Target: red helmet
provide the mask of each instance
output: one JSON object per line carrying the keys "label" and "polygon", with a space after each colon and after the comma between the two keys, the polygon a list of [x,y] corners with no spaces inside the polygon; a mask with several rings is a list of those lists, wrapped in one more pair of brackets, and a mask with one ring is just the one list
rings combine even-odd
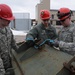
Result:
{"label": "red helmet", "polygon": [[41,10],[40,13],[40,17],[42,20],[47,19],[51,18],[50,17],[50,11],[46,10]]}
{"label": "red helmet", "polygon": [[58,11],[57,15],[58,19],[63,20],[69,17],[73,14],[71,10],[68,8],[60,8]]}
{"label": "red helmet", "polygon": [[8,20],[12,20],[16,17],[13,16],[11,8],[7,5],[5,4],[0,4],[0,18],[2,18]]}

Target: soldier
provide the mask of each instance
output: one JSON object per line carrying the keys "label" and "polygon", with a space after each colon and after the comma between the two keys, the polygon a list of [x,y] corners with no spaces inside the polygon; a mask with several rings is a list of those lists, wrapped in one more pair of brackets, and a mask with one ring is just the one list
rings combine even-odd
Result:
{"label": "soldier", "polygon": [[50,20],[50,11],[46,10],[41,10],[40,13],[40,17],[42,22],[31,29],[26,36],[26,41],[30,44],[31,43],[36,39],[42,39],[43,41],[47,39],[55,39],[57,37],[56,30],[52,25],[51,27]]}
{"label": "soldier", "polygon": [[68,53],[74,55],[75,53],[75,24],[71,22],[71,17],[73,13],[72,12],[69,8],[60,8],[58,11],[57,16],[61,23],[63,27],[60,29],[58,36],[58,41],[55,41],[54,45],[57,46],[59,46],[60,50]]}
{"label": "soldier", "polygon": [[[12,31],[11,31],[9,27],[8,27],[10,22],[12,21],[10,20],[14,20],[14,17],[12,13],[11,9],[8,5],[4,4],[0,4],[0,55],[3,62],[4,68],[6,72],[5,75],[14,75],[14,70],[13,72],[12,66],[11,53],[11,48],[15,49],[16,50],[17,50],[17,46],[13,37]],[[0,63],[1,63],[1,62],[0,61]],[[0,67],[0,69],[1,69],[1,68]],[[1,75],[1,74],[0,73],[0,75]]]}

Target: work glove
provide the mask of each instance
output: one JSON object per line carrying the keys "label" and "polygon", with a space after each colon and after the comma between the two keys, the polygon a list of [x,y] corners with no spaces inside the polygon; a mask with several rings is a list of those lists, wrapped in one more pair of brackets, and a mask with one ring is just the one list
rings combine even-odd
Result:
{"label": "work glove", "polygon": [[48,39],[47,38],[46,44],[47,44],[52,47],[54,44],[54,40]]}
{"label": "work glove", "polygon": [[34,39],[32,38],[27,38],[26,41],[29,46],[33,46],[34,44]]}
{"label": "work glove", "polygon": [[52,47],[52,46],[59,47],[59,41],[55,40],[53,40],[49,39],[46,43],[47,44]]}
{"label": "work glove", "polygon": [[53,45],[53,46],[58,47],[59,47],[59,41],[58,40],[54,40]]}

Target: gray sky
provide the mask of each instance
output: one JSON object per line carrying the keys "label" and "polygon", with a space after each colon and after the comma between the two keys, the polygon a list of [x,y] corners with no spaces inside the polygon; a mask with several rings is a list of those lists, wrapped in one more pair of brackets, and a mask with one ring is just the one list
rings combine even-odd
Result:
{"label": "gray sky", "polygon": [[[34,19],[35,17],[35,6],[38,5],[36,4],[40,2],[40,0],[0,0],[0,3],[4,3],[7,4],[12,8],[13,12],[19,12],[30,13],[30,18]],[[67,7],[71,9],[71,10],[75,10],[75,0],[51,0],[51,4],[50,8],[53,9],[58,9],[62,7]]]}
{"label": "gray sky", "polygon": [[71,10],[75,10],[75,0],[51,0],[51,9],[58,9],[62,7],[67,7],[71,9]]}

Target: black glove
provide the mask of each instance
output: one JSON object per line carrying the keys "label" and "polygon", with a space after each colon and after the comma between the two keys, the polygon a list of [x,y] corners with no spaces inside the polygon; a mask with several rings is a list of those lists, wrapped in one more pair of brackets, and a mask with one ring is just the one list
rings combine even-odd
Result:
{"label": "black glove", "polygon": [[26,41],[29,46],[33,46],[34,44],[34,39],[32,38],[26,38]]}
{"label": "black glove", "polygon": [[27,40],[27,44],[30,46],[33,46],[34,45],[34,41],[32,40]]}
{"label": "black glove", "polygon": [[6,71],[5,75],[15,75],[14,69],[12,68],[8,68]]}

